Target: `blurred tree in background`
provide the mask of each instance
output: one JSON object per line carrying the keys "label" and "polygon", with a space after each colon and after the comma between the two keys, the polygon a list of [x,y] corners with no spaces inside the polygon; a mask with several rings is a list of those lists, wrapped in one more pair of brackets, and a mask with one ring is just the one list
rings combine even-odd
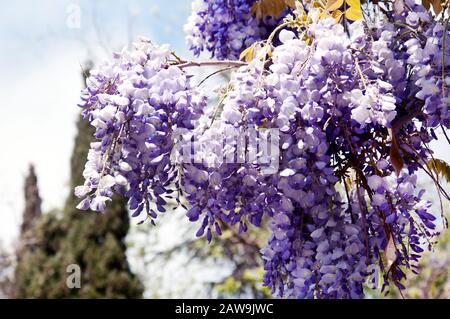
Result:
{"label": "blurred tree in background", "polygon": [[[267,288],[262,286],[263,269],[259,251],[267,240],[269,232],[250,228],[248,232],[239,235],[232,229],[224,228],[221,238],[216,238],[208,245],[206,238],[198,238],[194,236],[196,225],[185,224],[184,210],[179,209],[164,214],[158,222],[156,227],[148,224],[134,228],[127,237],[133,270],[138,274],[146,288],[145,297],[152,298],[272,298]],[[450,298],[450,233],[443,232],[433,252],[426,253],[420,263],[420,275],[416,275],[411,272],[406,283],[406,289],[403,293],[404,298]],[[388,296],[380,293],[380,289],[366,289],[368,298],[402,298],[396,287],[390,287]],[[429,189],[430,199],[436,201],[433,185],[428,182],[424,187]],[[172,243],[167,245],[169,232]],[[443,210],[448,211],[449,207],[447,202]]]}
{"label": "blurred tree in background", "polygon": [[24,234],[31,229],[32,229],[36,222],[42,214],[41,207],[41,199],[39,193],[38,185],[37,181],[37,177],[35,173],[35,169],[33,165],[30,165],[28,175],[26,178],[24,187],[25,201],[25,206],[20,233]]}
{"label": "blurred tree in background", "polygon": [[[75,186],[83,184],[82,174],[90,143],[93,139],[93,132],[88,122],[80,117],[77,123],[78,131],[71,160],[70,193],[67,199],[63,210],[44,214],[36,221],[36,225],[29,229],[29,218],[34,215],[25,210],[23,232],[17,254],[17,264],[15,274],[15,290],[14,297],[21,298],[138,298],[142,297],[143,289],[138,279],[130,270],[125,253],[126,247],[124,240],[129,228],[129,218],[125,199],[115,197],[104,214],[99,214],[92,212],[81,212],[75,208],[78,202],[72,191]],[[79,266],[81,270],[81,288],[68,288],[65,281],[71,273],[67,268],[71,263]],[[28,203],[28,195],[26,207],[33,207],[33,203]]]}
{"label": "blurred tree in background", "polygon": [[159,218],[156,227],[148,223],[132,229],[127,239],[128,251],[133,271],[138,275],[145,286],[145,298],[271,298],[270,292],[267,288],[262,286],[263,268],[259,250],[267,240],[268,232],[251,228],[247,233],[238,234],[235,230],[223,226],[223,235],[219,238],[214,238],[210,245],[205,238],[195,238],[195,224],[185,224],[186,215],[183,209],[174,209]]}
{"label": "blurred tree in background", "polygon": [[7,251],[0,242],[0,299],[7,298],[11,297],[14,292],[14,262],[12,254]]}
{"label": "blurred tree in background", "polygon": [[[216,255],[229,261],[232,266],[230,274],[224,278],[221,282],[215,283],[213,287],[221,298],[227,297],[231,298],[236,297],[267,298],[271,298],[270,290],[262,285],[264,270],[263,272],[262,260],[260,256],[260,250],[264,245],[269,234],[264,227],[264,231],[252,229],[246,233],[239,235],[233,230],[224,226],[223,237],[215,241],[212,248]],[[203,238],[204,244],[198,243],[190,248],[199,250],[199,254],[205,256],[208,251],[207,242]]]}
{"label": "blurred tree in background", "polygon": [[407,283],[407,289],[404,297],[408,299],[412,298],[429,299],[450,299],[450,236],[449,232],[445,232],[440,236],[438,244],[435,247],[433,252],[428,252],[422,260],[420,264],[419,275],[415,276],[411,273]]}

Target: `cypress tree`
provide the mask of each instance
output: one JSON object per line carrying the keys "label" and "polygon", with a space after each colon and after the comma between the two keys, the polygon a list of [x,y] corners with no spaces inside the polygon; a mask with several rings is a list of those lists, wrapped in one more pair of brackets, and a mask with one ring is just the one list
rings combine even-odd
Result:
{"label": "cypress tree", "polygon": [[23,213],[23,217],[20,231],[22,235],[32,228],[41,215],[41,200],[38,187],[37,178],[34,167],[33,165],[30,165],[28,174],[26,178],[24,187],[25,201],[25,208]]}
{"label": "cypress tree", "polygon": [[[70,184],[70,192],[62,211],[55,211],[42,215],[36,224],[22,239],[20,258],[16,267],[16,291],[15,296],[20,298],[142,298],[143,288],[136,276],[131,273],[125,254],[126,248],[124,241],[129,228],[129,218],[125,199],[116,196],[109,204],[106,212],[102,214],[91,212],[82,212],[76,209],[78,200],[73,193],[74,186],[83,184],[82,174],[90,144],[93,140],[93,131],[87,121],[79,117],[77,124],[78,133],[76,137],[71,161]],[[78,265],[81,272],[80,288],[69,288],[67,282],[75,274],[69,265]]]}

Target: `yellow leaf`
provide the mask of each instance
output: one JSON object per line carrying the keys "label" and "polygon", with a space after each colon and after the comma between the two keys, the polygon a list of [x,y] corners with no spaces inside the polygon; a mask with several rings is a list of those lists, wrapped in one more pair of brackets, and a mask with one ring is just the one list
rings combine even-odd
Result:
{"label": "yellow leaf", "polygon": [[347,189],[352,189],[354,188],[354,184],[351,178],[347,177],[344,180],[344,181],[346,185]]}
{"label": "yellow leaf", "polygon": [[360,5],[360,0],[345,0],[345,1],[350,7],[359,8],[359,10],[361,6]]}
{"label": "yellow leaf", "polygon": [[318,19],[322,19],[329,18],[331,16],[328,12],[324,11],[322,12],[320,12],[318,16],[320,18]]}
{"label": "yellow leaf", "polygon": [[438,159],[433,159],[428,161],[427,165],[429,169],[433,171],[441,177],[445,178],[446,181],[450,183],[450,164],[449,164],[442,160]]}
{"label": "yellow leaf", "polygon": [[321,2],[315,1],[313,3],[313,8],[323,8],[323,4],[322,6]]}
{"label": "yellow leaf", "polygon": [[363,19],[362,12],[361,8],[360,8],[351,7],[345,11],[345,17],[350,20],[353,21],[355,21]]}
{"label": "yellow leaf", "polygon": [[360,3],[360,0],[345,0],[346,2],[350,7],[345,12],[345,17],[350,20],[355,21],[363,19],[362,11]]}
{"label": "yellow leaf", "polygon": [[343,5],[344,1],[345,0],[327,0],[327,1],[325,9],[330,12],[334,11],[338,9]]}
{"label": "yellow leaf", "polygon": [[254,46],[251,46],[247,48],[241,53],[239,58],[240,60],[244,60],[245,58],[245,62],[249,63],[253,58],[254,56]]}
{"label": "yellow leaf", "polygon": [[308,21],[308,16],[306,15],[302,15],[300,18],[301,23],[307,23]]}
{"label": "yellow leaf", "polygon": [[334,18],[337,23],[339,23],[339,21],[340,21],[343,14],[343,12],[339,10],[337,10],[332,13],[332,17]]}

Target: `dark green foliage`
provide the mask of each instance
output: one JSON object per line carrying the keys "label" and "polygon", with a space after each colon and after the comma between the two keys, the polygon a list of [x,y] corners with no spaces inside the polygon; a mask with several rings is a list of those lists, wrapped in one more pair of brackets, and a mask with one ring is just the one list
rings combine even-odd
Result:
{"label": "dark green foliage", "polygon": [[[125,201],[121,198],[116,197],[108,207],[107,211],[102,215],[92,212],[81,212],[75,208],[78,201],[72,191],[75,186],[83,184],[83,179],[82,175],[92,134],[89,124],[80,118],[77,124],[78,130],[71,162],[71,191],[62,212],[53,212],[42,215],[34,228],[22,236],[21,245],[18,251],[18,264],[16,268],[16,290],[15,297],[23,298],[142,298],[142,286],[136,277],[131,273],[126,257],[124,240],[129,228],[129,219]],[[67,288],[66,281],[71,272],[67,272],[67,265],[76,264],[81,267],[81,288]]]}

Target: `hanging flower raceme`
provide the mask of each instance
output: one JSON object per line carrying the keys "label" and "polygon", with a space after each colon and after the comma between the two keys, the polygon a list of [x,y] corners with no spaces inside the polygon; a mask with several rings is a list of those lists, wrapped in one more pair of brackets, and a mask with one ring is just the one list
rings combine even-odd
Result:
{"label": "hanging flower raceme", "polygon": [[[413,28],[420,28],[425,30],[421,33],[412,34],[404,43],[406,54],[405,58],[407,62],[411,67],[414,81],[417,88],[414,92],[417,99],[422,100],[424,105],[423,109],[426,125],[432,129],[440,125],[450,129],[450,76],[448,75],[450,70],[450,47],[448,43],[450,36],[450,30],[440,23],[435,22],[423,7],[415,4],[414,11],[405,14],[404,21]],[[405,33],[405,27],[401,30]],[[447,44],[444,43],[447,38]]]}
{"label": "hanging flower raceme", "polygon": [[275,169],[278,160],[277,155],[269,154],[266,149],[263,153],[258,147],[266,146],[270,139],[276,138],[257,132],[255,126],[245,125],[248,120],[247,110],[239,107],[244,104],[251,108],[254,103],[254,84],[262,69],[260,62],[258,67],[244,67],[236,73],[230,82],[230,86],[234,88],[224,100],[221,115],[199,135],[197,142],[197,150],[193,157],[201,159],[196,163],[184,165],[183,184],[187,199],[193,208],[186,213],[192,222],[202,217],[202,223],[197,235],[202,235],[206,229],[207,239],[211,240],[213,230],[220,235],[220,223],[225,223],[230,226],[239,225],[239,233],[246,231],[249,223],[255,226],[259,226],[264,215],[271,214],[273,201],[271,197],[276,195],[276,189],[270,181],[271,177],[264,174],[263,170]]}
{"label": "hanging flower raceme", "polygon": [[[429,205],[420,200],[423,192],[416,193],[415,178],[396,178],[393,165],[384,159],[389,157],[391,147],[380,147],[388,137],[387,133],[394,125],[397,114],[406,112],[398,106],[406,87],[406,64],[397,60],[396,55],[390,48],[390,35],[385,33],[374,43],[364,42],[363,35],[367,36],[362,23],[353,23],[349,38],[341,25],[336,25],[334,19],[326,19],[309,26],[308,36],[313,39],[311,46],[288,31],[282,31],[279,36],[282,44],[274,48],[268,73],[256,72],[243,68],[240,72],[246,75],[256,73],[260,77],[251,81],[245,76],[236,77],[243,82],[234,84],[238,91],[247,84],[254,88],[243,99],[230,102],[241,107],[245,123],[280,129],[280,171],[277,177],[270,180],[278,188],[277,206],[273,210],[271,229],[273,233],[267,247],[263,250],[266,272],[265,283],[280,295],[291,297],[351,298],[363,297],[363,285],[383,251],[393,248],[396,257],[390,269],[394,273],[393,282],[399,285],[402,277],[400,266],[413,267],[411,262],[417,260],[420,247],[428,238],[434,228],[434,216],[428,213]],[[402,193],[393,196],[391,205],[402,212],[402,218],[396,219],[387,212],[390,195],[370,188],[372,181],[391,174],[394,183],[399,183]],[[343,183],[351,171],[355,172],[358,191],[353,193],[347,188],[346,205],[335,190],[337,181]],[[373,195],[376,201],[384,195],[383,210],[370,202]],[[416,252],[412,257],[403,247],[409,247]],[[395,247],[388,247],[390,239]],[[417,168],[411,165],[410,172]]]}
{"label": "hanging flower raceme", "polygon": [[76,188],[75,194],[83,199],[78,208],[99,211],[105,210],[105,202],[110,199],[114,191],[124,194],[129,198],[129,206],[135,216],[144,211],[152,218],[156,218],[156,210],[164,213],[166,201],[163,197],[171,191],[167,188],[174,179],[177,172],[174,165],[169,159],[175,142],[173,132],[178,129],[193,129],[195,123],[201,115],[206,102],[205,98],[191,86],[189,76],[178,67],[168,63],[171,54],[167,46],[157,47],[144,39],[134,44],[133,49],[129,51],[125,49],[114,56],[115,60],[91,72],[91,76],[87,79],[87,87],[82,96],[82,113],[96,129],[95,137],[100,140],[92,144],[84,174],[86,181],[84,185]]}
{"label": "hanging flower raceme", "polygon": [[[214,235],[221,236],[223,227],[238,228],[238,236],[251,226],[269,225],[270,235],[267,244],[261,251],[265,270],[264,283],[277,296],[292,298],[363,298],[365,282],[374,282],[378,270],[384,277],[383,290],[392,283],[403,290],[406,270],[418,271],[417,264],[424,250],[431,249],[432,240],[437,235],[436,218],[417,183],[417,173],[421,168],[434,178],[428,164],[434,155],[427,144],[437,137],[434,131],[438,126],[449,127],[449,91],[450,45],[445,45],[445,38],[450,35],[441,22],[434,21],[424,8],[406,0],[407,10],[395,10],[370,26],[360,16],[361,9],[358,1],[339,1],[316,5],[312,2],[300,12],[300,7],[278,27],[279,20],[253,16],[252,9],[256,2],[252,0],[196,0],[186,28],[190,48],[197,54],[206,49],[220,61],[183,61],[164,46],[158,47],[145,40],[136,43],[132,50],[116,54],[115,61],[92,72],[82,96],[82,113],[96,129],[96,142],[92,143],[84,175],[86,182],[74,190],[82,200],[78,208],[103,211],[114,191],[126,196],[135,217],[145,212],[152,220],[164,211],[169,193],[176,192],[178,203],[184,202],[188,219],[199,224],[197,234],[211,241]],[[204,112],[207,102],[201,91],[193,86],[185,67],[219,65],[234,70],[219,103],[209,117]],[[225,60],[235,59],[250,45],[253,52],[247,62]],[[433,179],[440,193],[448,197],[437,179]],[[284,13],[293,9],[283,0]],[[343,12],[349,2],[352,7]]]}
{"label": "hanging flower raceme", "polygon": [[[343,63],[352,64],[352,58],[342,59],[350,41],[341,27],[336,25],[332,19],[311,27],[311,32],[317,32],[321,35],[314,44],[310,46],[289,31],[282,31],[279,36],[282,44],[274,49],[269,74],[264,76],[259,72],[260,79],[253,82],[257,92],[260,82],[259,93],[246,96],[251,102],[241,103],[250,107],[244,111],[248,114],[250,123],[280,130],[280,170],[273,179],[278,191],[274,213],[271,219],[270,226],[272,233],[267,247],[263,249],[266,273],[265,282],[278,295],[297,298],[328,297],[361,297],[367,267],[370,263],[365,256],[359,225],[351,225],[349,216],[345,216],[339,195],[335,190],[335,186],[339,179],[334,175],[329,150],[330,146],[324,127],[333,111],[330,105],[334,99],[332,95],[341,94],[327,79]],[[349,68],[344,66],[344,72],[348,72]],[[243,87],[243,82],[236,87]]]}

